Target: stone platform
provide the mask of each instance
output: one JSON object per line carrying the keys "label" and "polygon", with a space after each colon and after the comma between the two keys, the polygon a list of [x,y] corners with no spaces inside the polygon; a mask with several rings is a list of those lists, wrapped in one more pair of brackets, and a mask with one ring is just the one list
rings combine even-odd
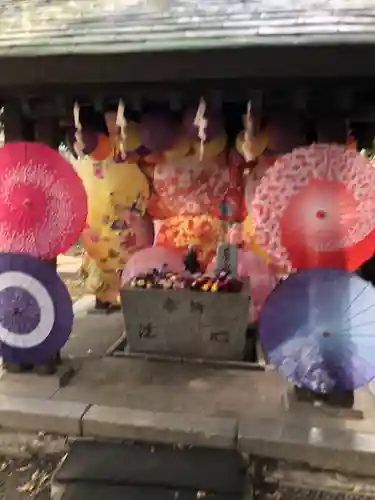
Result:
{"label": "stone platform", "polygon": [[103,315],[90,315],[82,304],[76,317],[74,332],[62,355],[74,366],[74,374],[62,382],[60,376],[49,377],[2,374],[0,378],[0,426],[4,429],[14,429],[26,431],[40,431],[64,435],[166,443],[228,449],[236,448],[247,454],[289,460],[299,460],[315,467],[334,469],[343,472],[375,476],[375,400],[370,386],[356,391],[356,408],[363,413],[364,419],[337,417],[301,406],[286,407],[285,394],[289,385],[276,373],[207,366],[194,363],[153,361],[141,359],[107,357],[108,348],[122,335],[123,323],[121,314]]}

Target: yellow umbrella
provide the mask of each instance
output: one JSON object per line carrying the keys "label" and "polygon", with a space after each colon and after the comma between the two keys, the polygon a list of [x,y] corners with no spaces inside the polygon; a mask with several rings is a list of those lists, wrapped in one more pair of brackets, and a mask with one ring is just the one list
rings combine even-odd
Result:
{"label": "yellow umbrella", "polygon": [[180,136],[177,140],[175,144],[172,149],[164,151],[165,159],[169,162],[173,161],[178,160],[188,155],[191,149],[192,145],[191,141],[185,136]]}
{"label": "yellow umbrella", "polygon": [[[99,268],[106,270],[115,270],[123,268],[130,256],[136,251],[153,245],[154,233],[152,221],[148,216],[143,217],[129,213],[113,221],[108,221],[107,225],[103,225],[100,232],[93,232],[91,228],[86,228],[81,235],[81,240],[86,251],[89,256],[96,261]],[[126,219],[128,215],[131,220],[127,222]]]}
{"label": "yellow umbrella", "polygon": [[106,160],[99,162],[94,162],[87,157],[80,160],[76,163],[77,172],[83,181],[88,197],[88,224],[93,229],[98,231],[101,226],[103,216],[107,216],[112,219],[114,219],[118,210],[130,209],[131,208],[136,210],[143,214],[146,209],[148,199],[150,195],[148,180],[135,163],[116,163],[111,160]]}
{"label": "yellow umbrella", "polygon": [[[254,158],[258,158],[265,150],[268,144],[268,137],[265,132],[261,132],[259,135],[255,136],[251,139],[251,147]],[[245,137],[245,131],[241,131],[237,136],[236,141],[236,148],[239,153],[243,156],[243,149]]]}
{"label": "yellow umbrella", "polygon": [[106,271],[99,268],[94,260],[89,260],[86,265],[86,274],[85,285],[87,292],[95,294],[98,299],[104,302],[109,302],[113,304],[117,304],[120,285],[119,275],[114,271]]}
{"label": "yellow umbrella", "polygon": [[144,214],[146,210],[150,192],[148,180],[136,164],[123,162],[125,163],[110,163],[105,170],[103,179],[106,191],[106,195],[110,196],[112,204],[117,208],[124,209],[128,209],[132,208]]}
{"label": "yellow umbrella", "polygon": [[89,257],[95,261],[98,268],[109,271],[123,268],[130,256],[125,246],[121,245],[122,242],[127,233],[132,233],[132,228],[124,231],[113,231],[109,226],[104,226],[100,232],[95,232],[90,229],[85,229],[81,236],[82,243]]}
{"label": "yellow umbrella", "polygon": [[111,219],[115,218],[115,210],[111,199],[108,195],[102,180],[99,176],[95,175],[95,169],[99,170],[103,168],[104,164],[111,163],[111,160],[107,160],[100,162],[93,161],[90,157],[87,156],[76,160],[75,165],[76,170],[83,182],[87,194],[88,202],[88,211],[87,222],[91,229],[96,232],[100,232],[106,218]]}
{"label": "yellow umbrella", "polygon": [[[141,141],[139,131],[139,124],[130,120],[127,124],[125,131],[126,136],[125,145],[125,151],[129,151],[129,152],[137,150],[141,145]],[[115,157],[121,152],[120,145],[121,138],[118,134],[111,137],[113,144],[113,157]]]}
{"label": "yellow umbrella", "polygon": [[[227,144],[227,137],[226,133],[222,133],[210,141],[205,142],[203,152],[203,158],[212,158],[217,156],[222,153],[225,148]],[[194,150],[197,155],[201,154],[200,153],[201,144],[199,141],[195,141],[193,145]]]}
{"label": "yellow umbrella", "polygon": [[254,230],[252,221],[251,216],[248,215],[245,219],[242,224],[244,246],[246,250],[252,251],[262,257],[263,257],[266,263],[270,263],[270,260],[265,250],[261,247],[257,243],[254,238]]}

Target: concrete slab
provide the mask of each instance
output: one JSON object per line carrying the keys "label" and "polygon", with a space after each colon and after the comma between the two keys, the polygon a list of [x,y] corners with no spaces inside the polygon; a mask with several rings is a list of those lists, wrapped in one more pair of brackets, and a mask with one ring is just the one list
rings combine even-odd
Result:
{"label": "concrete slab", "polygon": [[62,435],[81,435],[81,420],[88,407],[86,404],[70,402],[57,402],[49,400],[30,398],[19,398],[4,396],[0,396],[0,427],[8,429],[15,429],[23,431],[40,431]]}
{"label": "concrete slab", "polygon": [[124,328],[123,318],[121,312],[103,316],[92,316],[86,314],[87,310],[92,302],[92,296],[82,299],[82,309],[78,309],[78,305],[75,305],[78,314],[76,314],[72,333],[67,343],[62,350],[62,357],[76,357],[80,358],[91,357],[100,357],[105,356],[108,350],[121,335]]}
{"label": "concrete slab", "polygon": [[123,408],[106,407],[93,405],[84,416],[82,422],[83,435],[89,437],[102,437],[134,440],[155,443],[159,442],[183,445],[222,448],[235,448],[237,435],[237,420],[233,418],[201,417],[193,414],[169,413]]}
{"label": "concrete slab", "polygon": [[95,296],[91,294],[87,294],[82,297],[74,302],[73,306],[73,310],[75,317],[76,318],[81,317],[85,317],[90,311],[94,309],[95,305]]}
{"label": "concrete slab", "polygon": [[[289,385],[277,374],[271,371],[257,372],[178,362],[164,362],[139,359],[103,357],[108,349],[121,334],[123,329],[122,315],[118,313],[107,316],[93,316],[77,317],[72,337],[64,349],[63,355],[80,359],[82,366],[66,387],[56,389],[56,383],[47,377],[19,375],[17,380],[9,378],[6,382],[0,378],[0,426],[37,431],[77,434],[81,431],[80,420],[89,405],[103,406],[108,409],[93,409],[91,415],[95,417],[90,424],[94,426],[91,434],[119,437],[157,435],[159,440],[171,440],[164,417],[146,418],[146,422],[135,422],[139,416],[153,413],[178,415],[177,424],[173,424],[175,436],[187,443],[189,439],[201,439],[198,423],[212,418],[237,419],[250,427],[251,450],[280,450],[280,441],[273,437],[271,430],[275,425],[291,429],[302,428],[301,433],[322,432],[351,431],[350,437],[356,444],[351,460],[357,460],[357,448],[363,448],[368,457],[373,451],[366,451],[367,436],[371,438],[375,435],[375,385],[356,391],[356,408],[363,413],[364,419],[336,418],[305,409],[285,408],[282,397]],[[296,458],[300,450],[317,449],[314,445],[297,443],[282,444],[281,452],[287,456]],[[320,448],[315,456],[311,450],[311,461],[326,462]],[[325,448],[324,454],[332,461],[340,458],[337,451],[332,450],[333,456]],[[257,424],[263,420],[269,422],[268,428],[262,430]],[[254,441],[257,436],[264,436],[263,443]],[[245,440],[246,434],[242,427],[241,434]],[[362,464],[362,454],[356,463]],[[184,420],[184,415],[194,416]],[[189,435],[189,425],[194,429]],[[332,439],[329,444],[336,446]],[[151,432],[152,425],[157,429]],[[349,463],[349,450],[346,456]],[[365,463],[372,463],[370,458]]]}
{"label": "concrete slab", "polygon": [[72,362],[67,360],[63,364],[59,366],[57,372],[51,375],[40,375],[33,373],[21,374],[9,373],[0,368],[0,395],[16,397],[26,397],[48,399],[62,387],[66,385],[80,365],[76,362]]}
{"label": "concrete slab", "polygon": [[307,464],[312,467],[368,476],[375,476],[375,434],[361,433],[346,429],[311,426],[301,421],[299,425],[286,423],[275,419],[249,422],[241,419],[239,423],[238,442],[239,450],[253,455],[289,461],[299,461]]}
{"label": "concrete slab", "polygon": [[136,359],[105,358],[97,360],[87,360],[68,386],[60,390],[53,396],[53,400],[82,401],[102,406],[123,407],[152,411],[167,412],[178,412],[206,416],[236,417],[241,414],[260,418],[282,413],[281,395],[286,383],[274,373],[262,373],[262,377],[256,372],[228,369],[220,369],[192,364],[176,363],[166,363]]}
{"label": "concrete slab", "polygon": [[87,360],[68,386],[59,390],[53,397],[54,400],[77,401],[85,402],[101,406],[119,407],[162,412],[179,412],[204,416],[215,416],[250,419],[272,419],[276,414],[280,421],[298,425],[302,421],[312,426],[320,426],[332,428],[340,427],[363,432],[374,432],[375,414],[375,406],[374,397],[366,387],[356,391],[356,408],[363,413],[364,419],[340,418],[338,424],[337,419],[322,412],[312,412],[309,407],[285,408],[283,397],[289,385],[277,373],[269,371],[261,372],[221,368],[185,363],[162,362],[130,358],[104,358]]}
{"label": "concrete slab", "polygon": [[315,414],[317,417],[322,416],[328,416],[336,419],[355,420],[360,420],[364,418],[363,411],[357,408],[340,408],[336,406],[332,406],[319,402],[313,403],[299,400],[293,388],[288,388],[288,390],[284,393],[283,398],[286,410],[290,412],[304,414],[309,413],[310,415]]}
{"label": "concrete slab", "polygon": [[63,278],[68,277],[75,277],[80,269],[82,261],[82,255],[59,255],[57,261],[57,271]]}

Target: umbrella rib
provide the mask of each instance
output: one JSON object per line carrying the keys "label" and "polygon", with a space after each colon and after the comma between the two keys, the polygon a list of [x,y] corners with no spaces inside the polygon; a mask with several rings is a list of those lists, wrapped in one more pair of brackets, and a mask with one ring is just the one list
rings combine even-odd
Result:
{"label": "umbrella rib", "polygon": [[363,288],[351,302],[348,306],[343,313],[344,316],[349,310],[352,306],[357,300],[364,292],[368,287],[369,289],[370,283],[367,283]]}
{"label": "umbrella rib", "polygon": [[348,333],[347,334],[345,333],[343,334],[339,331],[329,335],[331,336],[329,337],[337,336],[341,336],[350,338],[351,337],[359,338],[366,337],[375,337],[375,333],[367,333],[352,335]]}
{"label": "umbrella rib", "polygon": [[374,307],[375,307],[375,303],[370,306],[356,313],[355,315],[348,318],[347,319],[343,324],[342,326],[344,326],[351,320],[359,316],[368,311]]}
{"label": "umbrella rib", "polygon": [[[335,331],[334,334],[337,333],[343,332],[349,330],[353,330],[351,329],[358,328],[364,326],[375,324],[375,320],[369,322],[363,323],[356,325],[351,325],[345,328],[340,329]],[[341,326],[346,326],[344,325],[343,325]]]}

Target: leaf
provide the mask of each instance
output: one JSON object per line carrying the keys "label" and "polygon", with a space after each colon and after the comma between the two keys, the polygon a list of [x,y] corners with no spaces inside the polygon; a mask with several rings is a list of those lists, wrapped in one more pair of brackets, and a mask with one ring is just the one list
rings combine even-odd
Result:
{"label": "leaf", "polygon": [[33,491],[35,487],[35,481],[30,480],[30,481],[22,485],[17,487],[17,491],[21,493],[29,493]]}
{"label": "leaf", "polygon": [[30,463],[26,465],[18,468],[17,470],[18,472],[22,472],[26,471],[32,467],[32,464]]}
{"label": "leaf", "polygon": [[4,472],[8,467],[10,463],[8,462],[3,462],[0,466],[0,472]]}

